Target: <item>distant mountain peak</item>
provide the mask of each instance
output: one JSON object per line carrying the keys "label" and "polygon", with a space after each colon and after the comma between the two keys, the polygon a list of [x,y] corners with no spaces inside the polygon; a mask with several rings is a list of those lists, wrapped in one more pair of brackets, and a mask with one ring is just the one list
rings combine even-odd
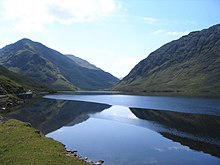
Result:
{"label": "distant mountain peak", "polygon": [[27,38],[23,38],[20,40],[16,42],[33,42],[31,39]]}
{"label": "distant mountain peak", "polygon": [[35,42],[30,39],[26,38],[24,38],[20,40],[15,43],[13,43],[19,45],[20,44],[24,45],[29,44],[34,44]]}

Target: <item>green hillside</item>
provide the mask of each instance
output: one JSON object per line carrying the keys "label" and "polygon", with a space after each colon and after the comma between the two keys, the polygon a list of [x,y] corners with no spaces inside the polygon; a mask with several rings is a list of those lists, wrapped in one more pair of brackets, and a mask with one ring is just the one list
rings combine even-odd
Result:
{"label": "green hillside", "polygon": [[166,44],[150,54],[147,58],[138,63],[124,79],[118,84],[113,88],[116,90],[128,91],[133,92],[183,92],[189,94],[206,94],[210,93],[219,95],[220,91],[220,24],[208,28],[200,31],[192,32],[188,35],[184,36],[179,39]]}
{"label": "green hillside", "polygon": [[59,90],[74,90],[77,88],[89,90],[93,90],[109,88],[119,80],[110,74],[100,70],[89,69],[81,66],[66,56],[55,50],[49,48],[40,43],[32,41],[28,39],[23,39],[15,43],[7,46],[6,46],[0,50],[0,64],[13,71],[19,73],[32,79],[38,82],[48,85],[55,88]]}
{"label": "green hillside", "polygon": [[43,85],[37,83],[29,79],[10,71],[5,68],[1,66],[0,67],[0,95],[5,94],[18,94],[19,92],[24,90],[25,91],[29,90],[38,91],[48,91],[51,90],[47,87]]}

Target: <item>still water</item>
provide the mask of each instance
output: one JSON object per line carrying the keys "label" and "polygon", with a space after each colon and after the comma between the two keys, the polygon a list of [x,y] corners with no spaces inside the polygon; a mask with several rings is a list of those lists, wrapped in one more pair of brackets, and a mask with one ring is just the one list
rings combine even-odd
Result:
{"label": "still water", "polygon": [[29,122],[35,127],[43,132],[48,137],[50,137],[65,144],[67,149],[73,150],[77,150],[80,155],[95,161],[100,160],[104,160],[106,165],[130,165],[161,164],[194,164],[213,164],[220,165],[220,98],[214,98],[175,97],[149,96],[138,96],[98,93],[79,93],[81,94],[49,95],[8,115],[9,118],[14,118]]}

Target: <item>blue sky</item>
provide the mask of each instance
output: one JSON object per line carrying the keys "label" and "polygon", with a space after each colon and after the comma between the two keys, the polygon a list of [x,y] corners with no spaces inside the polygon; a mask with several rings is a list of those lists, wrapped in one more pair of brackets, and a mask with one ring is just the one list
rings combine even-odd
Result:
{"label": "blue sky", "polygon": [[0,48],[23,38],[28,38],[42,43],[47,46],[66,54],[73,54],[89,61],[89,62],[118,77],[123,77],[141,60],[147,57],[150,53],[166,43],[179,38],[187,34],[192,31],[200,30],[211,26],[220,23],[220,0],[0,0]]}

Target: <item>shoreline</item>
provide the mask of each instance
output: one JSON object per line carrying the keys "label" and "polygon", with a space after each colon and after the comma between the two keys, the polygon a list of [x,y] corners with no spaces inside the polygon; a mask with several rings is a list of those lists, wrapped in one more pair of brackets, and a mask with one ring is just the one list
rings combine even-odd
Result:
{"label": "shoreline", "polygon": [[[52,161],[56,162],[57,163],[61,163],[56,161],[52,159],[54,158],[55,160],[55,155],[58,155],[63,158],[60,161],[70,162],[67,164],[75,164],[73,163],[79,164],[77,163],[84,165],[101,165],[105,162],[103,160],[93,161],[87,158],[88,157],[83,157],[77,154],[77,151],[74,151],[66,149],[65,145],[51,138],[46,137],[43,133],[38,130],[32,127],[30,123],[28,123],[13,119],[8,119],[1,116],[0,117],[0,134],[2,134],[0,137],[1,140],[0,145],[1,150],[3,150],[2,157],[10,157],[5,161],[13,161],[15,152],[16,151],[9,146],[17,145],[19,146],[23,146],[16,155],[18,154],[17,158],[21,162],[26,162],[27,161],[32,162],[32,160],[39,161],[37,162],[46,161],[45,164],[48,162]],[[47,148],[48,152],[53,154],[49,155],[45,154],[43,148]],[[33,143],[33,147],[29,150],[25,149],[31,144],[28,143]],[[48,161],[40,159],[40,157],[48,157]],[[23,137],[27,137],[28,138],[24,140],[20,140],[21,136]],[[1,159],[0,157],[0,163],[3,164],[5,163]],[[38,155],[39,158],[33,157],[33,155]],[[35,145],[35,141],[40,141],[36,144]],[[50,143],[54,143],[51,147]],[[18,130],[22,130],[17,133]],[[2,136],[6,136],[8,138],[6,138]],[[4,151],[8,151],[5,154]],[[57,148],[59,148],[59,152],[58,150]],[[23,152],[25,152],[24,156]],[[23,156],[23,160],[21,159]],[[14,144],[11,143],[16,143]],[[28,154],[29,156],[26,155]]]}
{"label": "shoreline", "polygon": [[[28,98],[10,97],[6,95],[2,96],[1,94],[0,103],[0,125],[6,123],[11,121],[9,120],[14,120],[29,125],[32,129],[36,129],[33,127],[32,127],[30,123],[14,119],[9,119],[3,116],[6,114],[17,110],[19,107],[24,106],[31,103],[37,99],[41,98],[45,93],[41,93],[43,94],[36,95],[32,97]],[[40,134],[47,138],[59,143],[63,146],[66,153],[65,155],[68,157],[72,157],[84,162],[90,165],[101,165],[105,162],[103,160],[99,160],[97,161],[91,160],[87,157],[83,157],[77,154],[79,152],[75,151],[69,150],[65,147],[65,145],[60,142],[55,140],[51,138],[46,137],[43,133],[38,130],[36,131],[41,133]],[[1,160],[0,163],[1,165]],[[46,94],[48,94],[47,92]],[[13,131],[12,129],[11,131]]]}

